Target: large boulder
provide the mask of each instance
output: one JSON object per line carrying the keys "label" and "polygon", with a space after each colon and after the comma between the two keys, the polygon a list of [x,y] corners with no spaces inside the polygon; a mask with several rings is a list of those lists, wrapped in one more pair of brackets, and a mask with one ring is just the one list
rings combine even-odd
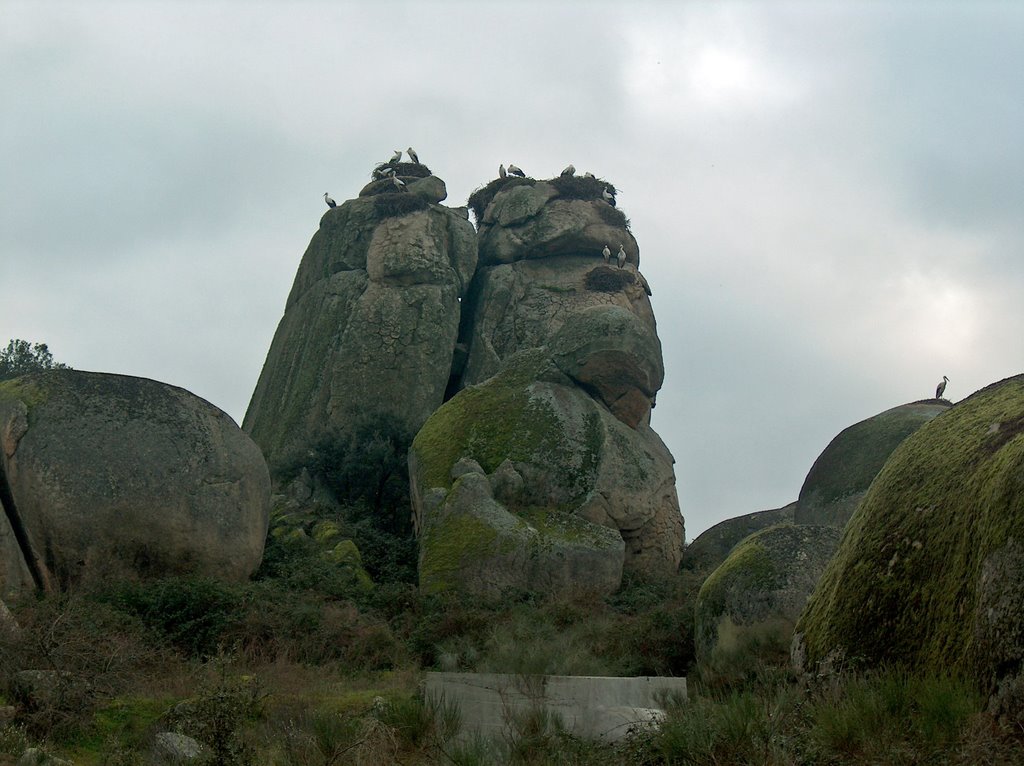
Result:
{"label": "large boulder", "polygon": [[681,567],[709,573],[722,564],[736,545],[749,536],[761,530],[774,525],[793,522],[793,514],[796,503],[794,502],[780,508],[755,512],[723,521],[706,530],[686,546],[682,556]]}
{"label": "large boulder", "polygon": [[698,594],[695,607],[695,647],[697,658],[702,663],[715,664],[716,660],[749,651],[788,651],[796,623],[807,600],[839,543],[841,531],[833,527],[780,524],[757,532],[736,545],[726,559],[705,581]]}
{"label": "large boulder", "polygon": [[974,678],[982,690],[993,695],[993,709],[1024,720],[1024,374],[985,387],[918,429],[893,452],[846,528],[844,539],[801,618],[794,655],[812,665],[829,657],[860,658],[870,664],[897,662],[930,673],[962,672]]}
{"label": "large boulder", "polygon": [[[451,589],[488,594],[517,590],[560,592],[580,585],[605,592],[618,588],[622,567],[652,575],[667,575],[676,571],[683,540],[683,523],[678,507],[671,456],[657,435],[642,423],[631,429],[560,370],[545,349],[532,349],[512,357],[499,375],[462,391],[433,414],[414,440],[409,458],[414,507],[420,539],[420,583],[425,590]],[[529,552],[543,549],[552,552],[539,557]]]}
{"label": "large boulder", "polygon": [[798,524],[830,525],[842,528],[849,520],[875,477],[897,446],[920,427],[949,408],[950,402],[937,399],[914,402],[895,407],[844,429],[829,444],[813,464],[800,491],[793,519]]}
{"label": "large boulder", "polygon": [[[375,181],[360,196],[326,212],[304,255],[243,424],[274,467],[293,458],[325,432],[344,427],[352,413],[374,410],[390,416],[412,434],[442,402],[451,376],[452,358],[460,321],[461,303],[475,270],[477,253],[474,227],[457,212],[432,202],[443,190],[441,179],[406,177],[424,193],[395,193],[390,180]],[[410,174],[417,168],[406,163],[400,169]]]}
{"label": "large boulder", "polygon": [[[5,550],[17,549],[35,584],[49,590],[118,568],[144,575],[197,574],[237,581],[245,580],[259,565],[267,530],[270,496],[269,472],[260,450],[223,411],[183,389],[143,378],[68,370],[53,370],[0,382],[0,475],[5,516],[15,534],[3,536]],[[18,580],[21,564],[6,562],[5,587]]]}

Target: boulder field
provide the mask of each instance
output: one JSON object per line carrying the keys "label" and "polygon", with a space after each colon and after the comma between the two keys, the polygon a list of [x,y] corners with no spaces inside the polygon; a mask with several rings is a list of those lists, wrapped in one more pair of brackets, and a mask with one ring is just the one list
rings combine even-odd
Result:
{"label": "boulder field", "polygon": [[8,598],[36,588],[51,590],[110,573],[155,576],[196,574],[243,582],[259,565],[267,532],[270,497],[268,469],[257,445],[221,410],[183,389],[143,378],[69,370],[51,370],[0,382],[0,544],[4,547],[3,592]]}
{"label": "boulder field", "polygon": [[987,386],[921,426],[892,453],[847,526],[841,546],[824,573],[797,626],[793,657],[807,666],[833,658],[856,659],[869,665],[896,662],[934,673],[960,672],[976,680],[980,689],[991,695],[993,711],[1024,718],[1024,374]]}

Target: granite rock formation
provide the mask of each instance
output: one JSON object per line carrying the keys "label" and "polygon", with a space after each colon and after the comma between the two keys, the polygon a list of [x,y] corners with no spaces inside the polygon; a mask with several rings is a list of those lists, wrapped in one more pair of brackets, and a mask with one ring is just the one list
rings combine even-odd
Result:
{"label": "granite rock formation", "polygon": [[723,563],[737,544],[749,536],[765,528],[779,524],[792,523],[796,503],[794,502],[780,508],[755,512],[725,520],[706,530],[685,547],[680,567],[709,573]]}
{"label": "granite rock formation", "polygon": [[830,657],[856,657],[869,664],[902,663],[927,673],[962,673],[975,679],[981,691],[991,695],[992,711],[1024,721],[1024,374],[983,388],[919,428],[892,453],[846,528],[842,544],[823,575],[798,624],[794,656],[810,667]]}
{"label": "granite rock formation", "polygon": [[842,530],[827,526],[780,524],[762,530],[748,537],[735,546],[727,558],[706,580],[699,591],[695,607],[695,647],[698,661],[708,663],[753,649],[784,654],[789,649],[795,625],[807,600],[839,543]]}
{"label": "granite rock formation", "polygon": [[391,179],[374,180],[358,197],[326,211],[304,255],[243,424],[274,467],[283,463],[331,428],[342,428],[352,412],[380,411],[398,419],[413,434],[443,400],[449,382],[463,299],[478,261],[474,227],[458,212],[435,203],[444,198],[444,184],[420,164],[394,163],[399,178],[406,183],[405,191],[397,191]]}
{"label": "granite rock formation", "polygon": [[267,531],[270,495],[269,471],[259,449],[224,412],[183,389],[143,378],[68,370],[51,370],[0,382],[0,486],[4,509],[2,542],[6,554],[17,555],[19,562],[5,561],[4,590],[24,590],[26,569],[36,587],[52,590],[112,571],[148,576],[196,574],[236,581],[244,580],[259,566]]}
{"label": "granite rock formation", "polygon": [[852,515],[874,479],[888,458],[901,442],[930,420],[948,409],[950,405],[946,400],[923,400],[892,408],[845,429],[836,436],[816,460],[809,472],[800,491],[793,519],[798,524],[821,524],[844,527]]}

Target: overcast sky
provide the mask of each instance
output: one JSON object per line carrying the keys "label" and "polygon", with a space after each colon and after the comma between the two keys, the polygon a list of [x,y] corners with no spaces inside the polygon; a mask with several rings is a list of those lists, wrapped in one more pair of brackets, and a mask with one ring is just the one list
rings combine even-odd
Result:
{"label": "overcast sky", "polygon": [[503,2],[19,2],[0,0],[0,337],[47,342],[56,358],[77,368],[137,375],[181,385],[242,420],[301,256],[324,210],[323,191],[340,201],[357,195],[375,164],[410,144],[445,182],[454,207],[511,161],[535,177],[550,177],[570,162],[614,182],[641,249],[641,269],[651,284],[667,374],[652,423],[673,451],[688,540],[719,520],[793,501],[814,458],[841,429],[890,407],[929,396],[945,373],[953,401],[1024,368],[1024,4],[1016,2],[689,3]]}

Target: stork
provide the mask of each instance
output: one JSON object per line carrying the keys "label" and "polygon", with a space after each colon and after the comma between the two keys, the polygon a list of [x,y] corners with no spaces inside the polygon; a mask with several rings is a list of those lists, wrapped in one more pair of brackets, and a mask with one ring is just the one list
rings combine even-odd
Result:
{"label": "stork", "polygon": [[393,183],[397,190],[401,191],[405,188],[406,184],[396,176],[393,175],[392,178]]}
{"label": "stork", "polygon": [[602,254],[605,264],[609,264],[610,260],[611,252],[607,244],[606,244],[602,250]]}
{"label": "stork", "polygon": [[941,399],[943,395],[947,385],[948,381],[948,377],[944,375],[942,381],[938,385],[936,389],[935,398],[937,399]]}
{"label": "stork", "polygon": [[584,178],[592,179],[596,178],[594,174],[588,171],[585,171],[583,175]]}
{"label": "stork", "polygon": [[411,146],[407,149],[407,153],[410,159],[414,163],[419,164],[418,155]]}
{"label": "stork", "polygon": [[504,164],[500,164],[499,167],[499,178],[503,179],[507,177],[507,173]]}
{"label": "stork", "polygon": [[609,204],[613,207],[616,205],[615,198],[613,194],[609,192],[608,187],[605,187],[602,191],[602,198]]}
{"label": "stork", "polygon": [[336,202],[329,196],[326,191],[323,196],[325,201],[329,208],[336,208]]}
{"label": "stork", "polygon": [[627,257],[622,244],[620,242],[620,247],[617,256],[617,264],[619,268],[623,268],[626,262]]}
{"label": "stork", "polygon": [[395,150],[395,153],[389,161],[391,163],[400,162],[402,155],[402,150]]}
{"label": "stork", "polygon": [[518,167],[513,164],[509,164],[507,172],[511,175],[525,178],[525,173]]}
{"label": "stork", "polygon": [[570,176],[574,176],[576,171],[575,167],[571,164],[570,164],[560,172],[560,176],[565,177]]}

